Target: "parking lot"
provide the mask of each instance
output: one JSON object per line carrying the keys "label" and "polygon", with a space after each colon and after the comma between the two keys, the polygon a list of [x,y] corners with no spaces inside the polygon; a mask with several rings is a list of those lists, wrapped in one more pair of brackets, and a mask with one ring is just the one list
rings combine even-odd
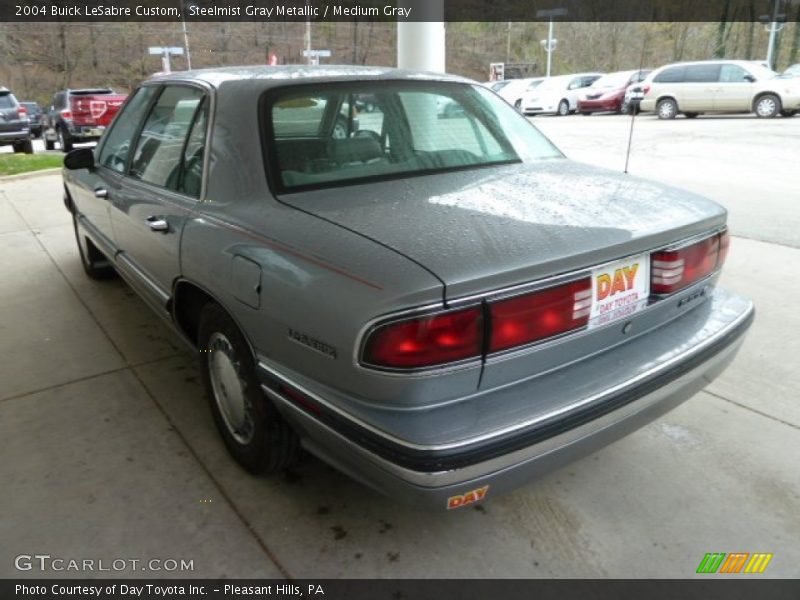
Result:
{"label": "parking lot", "polygon": [[[382,497],[311,457],[277,478],[252,478],[232,461],[218,436],[201,389],[194,358],[121,280],[90,281],[81,269],[69,215],[64,208],[59,174],[0,181],[0,237],[5,255],[0,265],[4,290],[0,298],[0,437],[3,441],[0,465],[0,540],[14,540],[0,545],[0,577],[71,575],[67,573],[17,572],[14,555],[45,553],[59,558],[192,559],[194,577],[418,577],[422,578],[563,577],[691,577],[706,552],[769,552],[775,555],[763,577],[796,577],[800,556],[800,474],[800,370],[800,313],[794,308],[800,293],[800,215],[795,162],[800,153],[800,118],[763,120],[750,117],[715,117],[666,121],[636,118],[629,172],[705,194],[728,208],[733,241],[722,284],[755,300],[758,317],[735,363],[706,390],[656,422],[601,451],[514,492],[454,513],[420,513]],[[596,115],[532,119],[570,158],[623,170],[631,117]],[[102,576],[187,576],[187,572],[143,572],[127,569]]]}

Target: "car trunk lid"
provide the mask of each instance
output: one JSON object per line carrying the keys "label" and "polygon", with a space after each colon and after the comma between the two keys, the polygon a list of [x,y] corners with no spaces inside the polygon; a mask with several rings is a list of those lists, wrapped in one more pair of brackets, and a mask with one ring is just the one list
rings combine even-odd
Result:
{"label": "car trunk lid", "polygon": [[486,293],[623,258],[722,226],[725,221],[725,210],[709,200],[664,185],[562,159],[534,163],[447,173],[282,195],[281,201],[386,245],[433,272],[445,285],[445,300]]}
{"label": "car trunk lid", "polygon": [[84,125],[104,127],[108,126],[126,99],[125,94],[99,93],[88,93],[74,94],[70,96],[70,110],[73,121],[76,125]]}

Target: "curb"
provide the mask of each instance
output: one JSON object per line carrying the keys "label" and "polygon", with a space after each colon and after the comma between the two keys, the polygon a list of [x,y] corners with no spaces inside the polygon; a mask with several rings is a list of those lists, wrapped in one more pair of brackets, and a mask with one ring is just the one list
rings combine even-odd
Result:
{"label": "curb", "polygon": [[44,169],[12,175],[0,176],[0,182],[22,180],[40,176],[51,175],[59,173],[63,170],[60,166],[55,168]]}

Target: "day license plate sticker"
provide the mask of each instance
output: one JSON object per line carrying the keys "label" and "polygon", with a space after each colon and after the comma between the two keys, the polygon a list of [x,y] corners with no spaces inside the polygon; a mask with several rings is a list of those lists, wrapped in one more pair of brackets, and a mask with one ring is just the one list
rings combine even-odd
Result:
{"label": "day license plate sticker", "polygon": [[588,327],[593,328],[627,317],[643,309],[647,304],[649,294],[650,278],[649,268],[650,266],[649,255],[645,253],[625,258],[592,270],[592,301]]}

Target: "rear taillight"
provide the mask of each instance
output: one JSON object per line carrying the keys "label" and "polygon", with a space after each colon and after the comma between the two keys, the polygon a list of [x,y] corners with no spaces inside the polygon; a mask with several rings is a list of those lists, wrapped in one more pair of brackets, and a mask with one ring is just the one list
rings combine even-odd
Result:
{"label": "rear taillight", "polygon": [[651,255],[651,292],[657,294],[668,294],[678,291],[707,276],[723,264],[729,244],[729,237],[726,231],[690,245],[673,250],[667,250],[655,252]]}
{"label": "rear taillight", "polygon": [[73,118],[72,112],[67,109],[65,109],[61,111],[61,115],[63,119],[70,120]]}
{"label": "rear taillight", "polygon": [[578,281],[507,299],[493,302],[489,306],[491,317],[491,334],[489,348],[490,353],[534,342],[586,326],[588,322],[591,305],[591,281],[589,277]]}
{"label": "rear taillight", "polygon": [[363,360],[370,365],[393,368],[417,368],[433,366],[482,356],[483,326],[482,310],[479,306],[470,308],[394,322],[379,327],[370,334],[365,346]]}
{"label": "rear taillight", "polygon": [[20,106],[18,109],[18,113],[20,117],[20,118],[27,117],[27,110],[24,106]]}
{"label": "rear taillight", "polygon": [[642,86],[643,95],[647,95],[651,89],[649,85],[646,85]]}

